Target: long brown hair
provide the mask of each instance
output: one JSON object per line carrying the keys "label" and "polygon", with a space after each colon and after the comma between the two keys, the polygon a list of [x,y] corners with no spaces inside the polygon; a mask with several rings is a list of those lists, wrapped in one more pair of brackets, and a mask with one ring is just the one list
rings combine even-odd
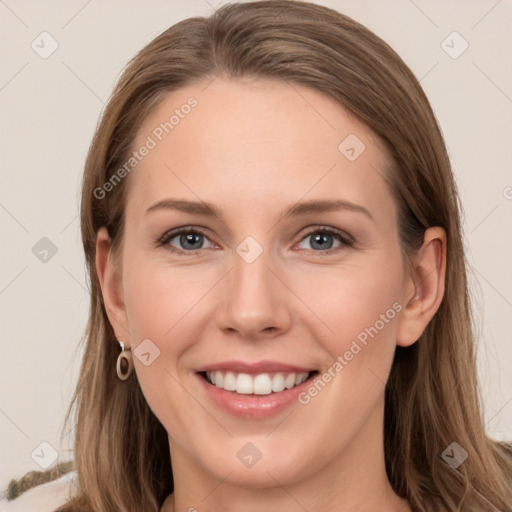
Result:
{"label": "long brown hair", "polygon": [[[122,241],[125,202],[129,175],[100,199],[96,193],[128,159],[138,130],[151,109],[169,92],[199,81],[206,83],[217,76],[269,78],[305,85],[332,97],[380,136],[392,156],[388,176],[399,210],[399,232],[404,254],[412,254],[422,242],[424,230],[432,226],[443,226],[447,235],[447,264],[445,296],[439,309],[420,339],[409,348],[398,347],[385,392],[385,458],[388,477],[396,493],[408,500],[414,511],[510,511],[512,500],[512,449],[486,436],[477,388],[473,332],[457,193],[446,148],[438,124],[420,84],[399,56],[382,40],[359,23],[329,8],[297,1],[273,0],[222,6],[210,18],[195,17],[176,24],[157,37],[130,62],[119,81],[101,119],[88,154],[83,181],[81,212],[82,237],[90,277],[91,307],[85,335],[85,352],[76,391],[65,421],[76,422],[75,463],[81,493],[58,511],[157,512],[173,487],[167,432],[149,409],[134,373],[125,383],[116,377],[115,364],[120,349],[105,310],[95,266],[96,237],[99,227],[107,226],[116,255]],[[455,442],[467,452],[467,459],[455,469],[445,462],[441,454]]]}

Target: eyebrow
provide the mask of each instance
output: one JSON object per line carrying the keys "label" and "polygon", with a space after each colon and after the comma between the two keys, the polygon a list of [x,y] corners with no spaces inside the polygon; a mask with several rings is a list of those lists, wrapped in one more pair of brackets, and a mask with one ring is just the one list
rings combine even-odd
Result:
{"label": "eyebrow", "polygon": [[[333,212],[331,211],[346,210],[361,213],[368,217],[370,220],[374,220],[370,212],[364,207],[345,200],[311,200],[293,205],[283,212],[281,218],[286,218],[314,213]],[[221,209],[210,203],[185,200],[169,199],[164,199],[155,203],[146,210],[145,214],[159,210],[177,210],[185,213],[202,215],[210,217],[216,216],[222,219],[223,218]]]}

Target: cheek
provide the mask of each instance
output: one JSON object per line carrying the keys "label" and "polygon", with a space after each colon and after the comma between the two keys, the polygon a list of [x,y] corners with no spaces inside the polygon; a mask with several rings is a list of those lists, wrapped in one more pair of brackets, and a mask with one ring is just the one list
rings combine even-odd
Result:
{"label": "cheek", "polygon": [[[293,287],[295,293],[314,314],[320,327],[325,334],[323,341],[329,353],[336,356],[348,348],[350,342],[358,337],[364,342],[365,336],[370,337],[369,330],[375,338],[377,329],[379,338],[394,339],[398,310],[401,310],[402,272],[400,263],[392,266],[376,258],[362,265],[352,265],[337,269],[322,269],[308,275],[294,276]],[[400,262],[399,256],[396,261]]]}
{"label": "cheek", "polygon": [[[190,397],[184,389],[184,381],[187,377],[183,369],[179,367],[180,359],[192,344],[198,324],[193,321],[201,311],[202,305],[200,300],[207,290],[206,281],[199,279],[186,279],[182,270],[174,270],[167,266],[133,252],[125,261],[123,286],[125,291],[124,297],[128,319],[135,371],[143,393],[150,408],[156,416],[169,432],[182,434],[187,431],[186,425],[188,416],[175,413],[190,408]],[[200,418],[202,410],[194,408],[194,413]],[[149,357],[138,357],[145,353],[150,353]],[[182,442],[186,443],[186,436],[182,436]]]}
{"label": "cheek", "polygon": [[400,255],[388,254],[388,258],[371,258],[364,264],[347,267],[336,272],[331,269],[323,278],[321,272],[316,275],[315,286],[311,287],[311,279],[298,280],[296,291],[318,316],[321,321],[322,331],[321,344],[328,355],[324,360],[324,366],[319,370],[320,374],[315,386],[311,385],[302,397],[301,404],[310,404],[314,413],[333,420],[333,425],[341,421],[346,414],[341,411],[354,411],[354,424],[361,422],[381,397],[388,378],[396,346],[398,319],[401,311],[402,271]]}
{"label": "cheek", "polygon": [[[330,356],[314,382],[298,399],[313,415],[325,418],[333,432],[345,432],[347,437],[339,436],[339,443],[343,443],[363,425],[377,403],[381,400],[389,374],[395,350],[398,318],[402,309],[401,296],[402,268],[400,264],[391,265],[383,260],[352,269],[339,275],[339,285],[328,287],[329,293],[320,297],[322,318],[334,332],[324,338],[323,344]],[[399,257],[387,260],[401,262]],[[347,411],[350,411],[350,421],[347,423]]]}
{"label": "cheek", "polygon": [[130,329],[130,334],[135,337],[132,341],[136,346],[143,338],[150,338],[161,348],[167,351],[172,348],[172,352],[178,352],[183,349],[186,341],[184,337],[178,334],[184,325],[188,323],[189,317],[196,315],[202,306],[201,302],[210,285],[209,276],[202,273],[200,278],[195,274],[191,267],[185,270],[181,268],[172,268],[162,260],[139,257],[135,256],[126,261],[124,272],[126,276],[123,284],[125,291],[125,302]]}
{"label": "cheek", "polygon": [[[184,390],[183,385],[189,377],[190,368],[184,366],[184,360],[191,361],[191,356],[186,357],[194,348],[196,341],[205,337],[204,332],[207,324],[215,310],[209,291],[220,278],[214,268],[200,272],[193,266],[172,267],[163,257],[150,257],[142,251],[135,249],[131,251],[127,250],[124,258],[123,279],[124,298],[134,359],[135,370],[143,392],[152,410],[167,427],[171,428],[179,418],[177,414],[171,415],[169,411],[184,410],[184,404],[189,404],[190,398]],[[137,356],[149,352],[150,356],[145,358]]]}

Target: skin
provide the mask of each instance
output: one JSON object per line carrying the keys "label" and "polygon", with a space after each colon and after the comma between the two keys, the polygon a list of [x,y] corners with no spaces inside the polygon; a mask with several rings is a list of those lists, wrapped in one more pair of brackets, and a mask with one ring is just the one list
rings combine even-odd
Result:
{"label": "skin", "polygon": [[[191,86],[172,92],[143,122],[135,145],[137,149],[160,123],[192,96],[199,104],[131,171],[121,260],[112,257],[107,229],[98,231],[96,263],[105,303],[113,329],[132,351],[147,337],[160,349],[160,356],[147,366],[134,356],[135,372],[149,405],[168,432],[176,488],[161,511],[244,512],[321,510],[326,511],[410,511],[408,503],[393,492],[385,472],[383,444],[384,390],[396,346],[409,346],[417,340],[440,305],[444,290],[446,236],[441,228],[427,229],[423,245],[414,258],[404,259],[397,232],[397,208],[387,182],[382,178],[390,157],[377,137],[331,98],[308,88],[275,81],[236,81],[218,78],[211,83]],[[357,335],[374,324],[396,302],[402,309],[307,405],[297,403],[272,418],[254,420],[237,417],[218,409],[207,397],[194,372],[199,366],[225,360],[274,360],[327,372],[338,356],[346,352]],[[281,218],[281,212],[301,200],[341,199],[366,208],[371,216],[348,209]],[[222,209],[222,218],[169,210],[145,211],[157,201],[167,198],[209,202]],[[172,229],[189,226],[202,227],[207,237],[199,237],[195,251],[176,235],[165,247],[155,241]],[[354,238],[353,246],[328,237],[331,248],[323,249],[314,243],[314,234],[324,226],[338,229]],[[349,161],[337,148],[348,134],[356,134],[367,148],[355,161]],[[235,248],[250,235],[264,248],[262,254],[250,264],[238,255]],[[236,454],[249,441],[263,454],[255,466],[246,468]],[[188,252],[184,256],[172,252],[169,247]]]}

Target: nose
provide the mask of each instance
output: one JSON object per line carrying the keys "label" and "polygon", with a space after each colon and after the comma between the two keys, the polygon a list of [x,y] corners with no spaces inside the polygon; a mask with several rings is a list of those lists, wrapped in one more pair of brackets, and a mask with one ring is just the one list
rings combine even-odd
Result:
{"label": "nose", "polygon": [[269,260],[268,252],[264,251],[255,261],[249,263],[237,254],[234,254],[234,266],[225,278],[221,292],[223,296],[222,306],[217,310],[217,324],[225,333],[254,341],[260,339],[267,339],[281,335],[290,328],[291,322],[290,302],[292,295],[284,284],[285,278]]}

